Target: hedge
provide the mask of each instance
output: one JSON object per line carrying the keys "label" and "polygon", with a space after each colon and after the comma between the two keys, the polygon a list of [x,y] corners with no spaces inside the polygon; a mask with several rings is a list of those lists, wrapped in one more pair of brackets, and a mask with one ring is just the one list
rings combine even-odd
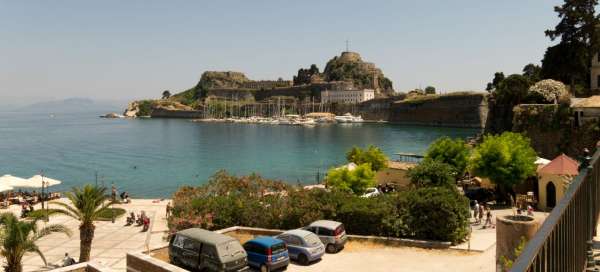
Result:
{"label": "hedge", "polygon": [[173,231],[194,227],[216,230],[238,225],[242,226],[281,229],[292,229],[301,227],[320,219],[336,220],[344,223],[348,234],[383,236],[459,242],[467,238],[469,213],[467,199],[454,190],[446,188],[421,188],[393,194],[387,194],[370,198],[362,198],[347,192],[316,189],[307,190],[276,181],[267,180],[255,175],[244,177],[235,177],[219,171],[206,185],[195,187],[184,187],[175,193],[173,215],[169,219],[169,228]]}

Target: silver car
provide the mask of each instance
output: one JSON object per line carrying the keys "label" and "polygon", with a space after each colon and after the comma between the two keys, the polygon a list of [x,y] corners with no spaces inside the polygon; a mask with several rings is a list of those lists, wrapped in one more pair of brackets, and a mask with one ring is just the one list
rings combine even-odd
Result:
{"label": "silver car", "polygon": [[302,229],[304,229],[311,232],[317,235],[325,246],[328,253],[335,253],[343,249],[347,240],[345,229],[343,223],[335,221],[327,220],[319,220],[312,223],[308,226]]}
{"label": "silver car", "polygon": [[288,231],[276,236],[276,238],[282,240],[286,243],[288,250],[290,259],[292,259],[303,265],[307,265],[311,262],[321,259],[325,252],[325,247],[318,237],[314,234],[305,230],[297,229]]}

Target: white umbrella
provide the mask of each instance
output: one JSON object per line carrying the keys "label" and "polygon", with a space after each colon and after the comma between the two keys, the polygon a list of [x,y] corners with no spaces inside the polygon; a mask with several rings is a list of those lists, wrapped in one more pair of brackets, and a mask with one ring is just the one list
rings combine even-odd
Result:
{"label": "white umbrella", "polygon": [[5,175],[0,177],[0,184],[1,186],[16,187],[20,187],[17,185],[29,183],[28,182],[28,180],[22,178],[9,175]]}
{"label": "white umbrella", "polygon": [[61,184],[61,181],[53,179],[43,176],[39,175],[35,175],[27,180],[27,183],[24,184],[14,185],[11,186],[18,187],[39,188],[44,187],[48,188],[47,187],[56,185]]}
{"label": "white umbrella", "polygon": [[8,185],[4,183],[0,183],[0,192],[10,191],[14,189],[13,187]]}

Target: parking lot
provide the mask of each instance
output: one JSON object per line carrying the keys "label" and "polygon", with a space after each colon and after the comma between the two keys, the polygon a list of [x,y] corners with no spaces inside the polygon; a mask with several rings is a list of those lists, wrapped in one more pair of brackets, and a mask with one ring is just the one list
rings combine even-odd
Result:
{"label": "parking lot", "polygon": [[[418,272],[443,271],[487,272],[495,271],[495,248],[493,247],[483,252],[470,252],[459,250],[433,250],[409,247],[393,247],[367,242],[356,242],[352,241],[347,243],[346,248],[338,253],[325,255],[321,260],[305,266],[292,262],[286,271],[293,272],[328,272],[367,271],[371,272],[410,271]],[[164,261],[168,261],[168,254],[166,248],[152,253],[153,256]]]}

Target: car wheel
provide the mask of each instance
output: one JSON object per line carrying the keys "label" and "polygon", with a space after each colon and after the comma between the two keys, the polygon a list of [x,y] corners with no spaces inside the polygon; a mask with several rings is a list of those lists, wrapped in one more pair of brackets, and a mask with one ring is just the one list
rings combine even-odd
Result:
{"label": "car wheel", "polygon": [[337,249],[334,244],[328,244],[326,248],[326,251],[329,253],[336,253],[337,251]]}
{"label": "car wheel", "polygon": [[301,253],[298,257],[298,262],[302,265],[308,265],[309,263],[308,257],[306,255],[302,254]]}
{"label": "car wheel", "polygon": [[270,271],[269,267],[264,264],[260,266],[260,271],[263,272],[270,272]]}

